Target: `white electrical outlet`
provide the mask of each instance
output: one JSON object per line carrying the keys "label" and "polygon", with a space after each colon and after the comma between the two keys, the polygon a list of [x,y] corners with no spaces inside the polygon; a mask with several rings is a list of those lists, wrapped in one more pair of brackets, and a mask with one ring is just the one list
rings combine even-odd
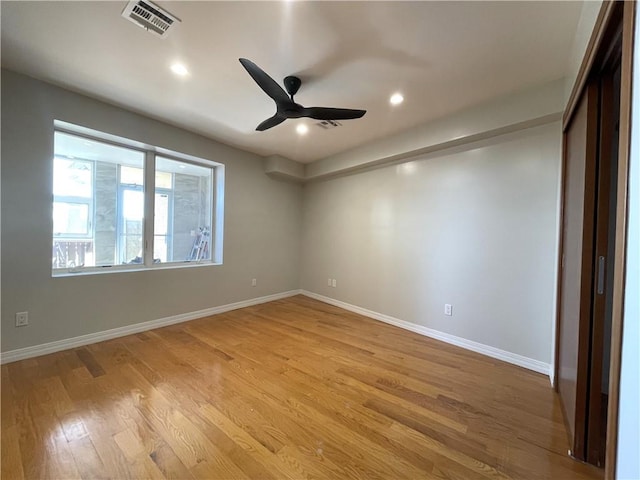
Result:
{"label": "white electrical outlet", "polygon": [[337,283],[336,280],[337,279],[332,279],[332,287],[335,288]]}
{"label": "white electrical outlet", "polygon": [[257,284],[257,279],[255,278],[253,278],[251,282],[252,287],[255,287]]}
{"label": "white electrical outlet", "polygon": [[448,316],[452,316],[452,305],[450,304],[445,304],[444,309],[444,314]]}
{"label": "white electrical outlet", "polygon": [[327,283],[330,288],[332,285],[332,279],[330,278],[328,278],[328,282]]}
{"label": "white electrical outlet", "polygon": [[29,322],[28,319],[28,312],[17,312],[15,316],[15,323],[16,327],[27,326]]}

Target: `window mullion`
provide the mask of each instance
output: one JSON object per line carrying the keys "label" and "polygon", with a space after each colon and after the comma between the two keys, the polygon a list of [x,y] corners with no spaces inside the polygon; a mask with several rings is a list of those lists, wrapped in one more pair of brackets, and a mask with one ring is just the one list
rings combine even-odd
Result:
{"label": "window mullion", "polygon": [[212,213],[210,217],[212,223],[211,228],[211,239],[212,243],[211,260],[217,263],[222,263],[223,257],[223,232],[224,218],[225,178],[225,169],[224,165],[219,165],[214,171],[212,190],[212,197],[210,197],[212,202]]}
{"label": "window mullion", "polygon": [[144,259],[144,265],[148,267],[153,265],[154,233],[155,192],[155,152],[147,151],[145,156],[144,205],[143,231]]}

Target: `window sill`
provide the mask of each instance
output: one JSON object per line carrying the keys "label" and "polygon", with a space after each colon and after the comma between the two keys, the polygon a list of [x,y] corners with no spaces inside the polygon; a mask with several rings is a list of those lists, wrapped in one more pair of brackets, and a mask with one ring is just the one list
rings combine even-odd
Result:
{"label": "window sill", "polygon": [[146,272],[160,270],[168,270],[203,267],[223,265],[220,263],[215,263],[210,260],[205,262],[177,262],[162,264],[155,264],[152,266],[128,265],[122,265],[99,267],[90,267],[78,269],[60,269],[52,271],[52,277],[55,278],[94,275],[122,273],[137,272]]}

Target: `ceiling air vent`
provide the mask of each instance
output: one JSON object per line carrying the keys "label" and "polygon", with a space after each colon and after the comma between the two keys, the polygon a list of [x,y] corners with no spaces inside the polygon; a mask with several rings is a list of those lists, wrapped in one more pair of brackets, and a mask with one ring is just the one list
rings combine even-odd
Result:
{"label": "ceiling air vent", "polygon": [[317,122],[316,125],[323,129],[327,130],[342,126],[342,124],[337,121],[333,120],[322,120],[324,121]]}
{"label": "ceiling air vent", "polygon": [[172,26],[173,26],[181,20],[149,1],[135,0],[130,1],[122,13],[122,16],[148,31],[163,38],[167,36]]}

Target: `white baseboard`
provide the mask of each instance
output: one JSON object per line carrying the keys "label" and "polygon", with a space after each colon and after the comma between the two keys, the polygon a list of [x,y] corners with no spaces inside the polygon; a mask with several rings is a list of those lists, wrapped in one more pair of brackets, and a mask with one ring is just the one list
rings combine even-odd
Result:
{"label": "white baseboard", "polygon": [[466,349],[528,369],[533,371],[547,375],[551,378],[553,372],[550,364],[473,341],[409,322],[353,305],[305,290],[300,290],[302,294],[309,297],[383,322]]}
{"label": "white baseboard", "polygon": [[128,335],[196,319],[281,299],[300,294],[301,290],[292,290],[286,292],[255,298],[234,303],[186,313],[144,322],[80,336],[4,352],[0,353],[0,363],[3,364],[25,359],[44,355]]}
{"label": "white baseboard", "polygon": [[116,328],[108,330],[9,351],[0,354],[0,363],[3,364],[56,352],[175,324],[281,299],[300,294],[371,318],[451,344],[537,372],[548,375],[553,383],[553,370],[549,364],[517,354],[432,329],[353,305],[305,290],[292,290],[286,292],[265,296],[210,308]]}

